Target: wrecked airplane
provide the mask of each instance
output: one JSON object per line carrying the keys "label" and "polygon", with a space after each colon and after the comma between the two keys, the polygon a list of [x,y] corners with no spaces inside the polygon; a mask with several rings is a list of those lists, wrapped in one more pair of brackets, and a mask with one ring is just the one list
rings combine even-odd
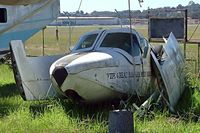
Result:
{"label": "wrecked airplane", "polygon": [[59,0],[0,0],[1,12],[2,18],[0,22],[2,26],[0,29],[0,53],[4,54],[11,51],[12,62],[14,74],[17,86],[24,100],[37,100],[48,99],[57,97],[68,98],[81,102],[90,103],[110,100],[133,96],[140,97],[147,97],[151,95],[156,91],[159,91],[166,103],[171,107],[175,106],[184,89],[184,75],[183,71],[184,65],[184,59],[181,52],[180,47],[172,32],[163,47],[157,48],[152,47],[149,42],[146,41],[144,37],[134,30],[127,28],[100,30],[87,33],[82,36],[72,51],[68,55],[63,55],[36,57],[27,57],[24,48],[24,42],[59,16],[60,3]]}
{"label": "wrecked airplane", "polygon": [[159,91],[166,103],[173,108],[177,103],[184,89],[184,75],[183,71],[184,67],[184,58],[181,52],[179,45],[172,32],[163,47],[155,48],[141,35],[136,31],[129,28],[120,28],[118,29],[98,30],[84,34],[69,54],[65,55],[48,56],[40,57],[27,57],[24,48],[22,41],[11,41],[10,46],[11,46],[12,60],[16,83],[20,91],[22,97],[26,100],[36,100],[47,99],[56,97],[69,98],[80,102],[91,103],[116,99],[121,99],[124,97],[136,96],[137,97],[148,97],[156,91]]}

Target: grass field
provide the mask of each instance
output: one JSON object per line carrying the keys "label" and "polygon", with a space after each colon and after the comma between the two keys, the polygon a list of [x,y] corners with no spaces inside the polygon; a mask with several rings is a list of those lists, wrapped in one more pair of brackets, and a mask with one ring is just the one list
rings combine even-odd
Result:
{"label": "grass field", "polygon": [[[31,133],[39,133],[37,132],[46,133],[64,132],[75,133],[104,133],[108,132],[108,117],[109,109],[98,107],[90,107],[90,108],[79,106],[68,101],[59,100],[43,101],[23,101],[19,94],[15,85],[11,67],[5,64],[1,64],[0,69],[0,132],[13,133],[22,133],[26,132]],[[200,132],[200,83],[198,77],[191,71],[187,71],[187,86],[184,94],[178,105],[177,109],[179,113],[178,115],[171,114],[166,110],[162,112],[156,110],[152,116],[152,117],[147,116],[141,119],[134,114],[135,131],[138,132],[187,132]],[[45,55],[68,52],[69,46],[67,46],[68,28],[66,27],[59,27],[59,41],[57,45],[55,34],[55,27],[48,27],[45,32]],[[34,37],[27,41],[26,50],[30,55],[42,55],[42,33],[40,32],[34,36]],[[89,27],[75,27],[72,36],[72,44],[75,44],[76,41],[81,34],[87,31],[102,28],[111,28],[109,27],[104,27],[93,26]],[[187,54],[196,59],[197,56],[196,45],[190,45],[187,50]],[[147,37],[146,26],[139,26],[135,28]],[[188,69],[194,69],[191,62]],[[194,37],[197,38],[200,34],[200,30],[198,30],[198,34]],[[194,26],[191,26],[189,31],[191,32]],[[192,52],[195,55],[191,55]]]}

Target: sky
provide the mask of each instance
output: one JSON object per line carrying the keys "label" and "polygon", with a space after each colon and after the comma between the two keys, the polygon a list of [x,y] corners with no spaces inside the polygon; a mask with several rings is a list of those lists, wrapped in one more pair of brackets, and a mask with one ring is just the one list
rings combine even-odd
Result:
{"label": "sky", "polygon": [[[93,11],[114,11],[116,8],[118,11],[127,10],[128,8],[128,0],[82,0],[82,4],[80,10],[82,10],[89,13]],[[180,4],[184,6],[188,4],[190,0],[143,0],[142,7],[139,6],[138,0],[131,0],[131,10],[145,10],[149,8],[147,7],[153,8],[164,7],[168,6],[173,7],[175,7]],[[74,12],[78,10],[79,4],[81,0],[60,0],[61,6],[61,12],[66,11],[70,12]],[[199,3],[200,5],[200,0],[192,0],[196,3]]]}

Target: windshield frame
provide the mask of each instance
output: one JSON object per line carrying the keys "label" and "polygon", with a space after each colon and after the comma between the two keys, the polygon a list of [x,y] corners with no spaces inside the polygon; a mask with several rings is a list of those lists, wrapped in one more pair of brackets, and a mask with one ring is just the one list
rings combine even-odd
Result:
{"label": "windshield frame", "polygon": [[[95,46],[98,40],[101,35],[101,33],[104,31],[100,30],[96,30],[98,31],[94,31],[86,33],[80,37],[74,48],[72,49],[72,53],[75,52],[90,51],[93,49],[94,49]],[[82,38],[86,37],[84,36],[95,35],[93,34],[97,34],[96,38],[92,45],[91,46],[91,47],[84,48],[80,49],[78,49],[80,45],[80,42],[82,42]]]}
{"label": "windshield frame", "polygon": [[[123,33],[121,34],[126,33],[130,34],[130,29],[128,28],[123,28],[121,29],[113,29],[107,30],[103,33],[101,38],[98,42],[98,44],[97,44],[95,49],[107,48],[108,49],[113,49],[113,47],[101,47],[102,43],[107,35],[109,34],[116,33]],[[138,46],[139,47],[141,47],[140,42],[140,37],[141,37],[139,33],[133,29],[132,28],[131,34],[135,36],[137,40]],[[127,51],[122,50],[125,52]],[[128,52],[127,53],[130,55]]]}

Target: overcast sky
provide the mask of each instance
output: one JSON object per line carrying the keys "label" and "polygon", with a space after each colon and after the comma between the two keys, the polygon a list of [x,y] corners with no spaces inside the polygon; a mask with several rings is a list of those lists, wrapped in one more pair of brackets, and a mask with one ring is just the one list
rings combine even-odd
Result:
{"label": "overcast sky", "polygon": [[[116,9],[119,11],[128,9],[128,0],[82,0],[81,10],[82,10],[89,13],[95,10],[98,11],[113,11]],[[144,3],[142,4],[142,8],[139,6],[138,1],[139,0],[131,0],[131,9],[134,10],[141,10],[148,9],[148,7],[153,8],[169,6],[171,7],[175,7],[180,4],[184,6],[188,4],[190,0],[144,0]],[[74,12],[78,10],[79,4],[81,0],[60,0],[61,4],[61,12],[66,11],[70,12]],[[200,0],[192,0],[196,3],[200,3]]]}

